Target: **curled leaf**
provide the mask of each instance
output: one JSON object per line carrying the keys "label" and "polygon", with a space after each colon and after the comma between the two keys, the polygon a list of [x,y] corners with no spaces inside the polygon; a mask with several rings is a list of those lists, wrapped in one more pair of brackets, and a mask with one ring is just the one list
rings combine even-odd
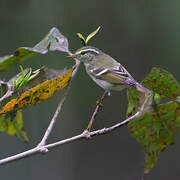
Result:
{"label": "curled leaf", "polygon": [[21,63],[27,59],[39,53],[40,54],[45,54],[49,51],[56,51],[69,52],[68,45],[68,41],[66,37],[62,35],[58,29],[54,27],[53,27],[43,40],[41,41],[36,45],[32,48],[28,47],[21,47],[16,50],[14,54],[5,56],[4,57],[0,57],[0,71],[5,70],[6,70],[12,66],[17,65],[15,64]]}

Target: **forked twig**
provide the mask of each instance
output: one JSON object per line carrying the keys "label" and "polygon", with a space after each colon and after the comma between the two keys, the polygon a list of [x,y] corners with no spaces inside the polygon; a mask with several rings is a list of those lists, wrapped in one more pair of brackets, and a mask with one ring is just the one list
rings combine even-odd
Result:
{"label": "forked twig", "polygon": [[5,158],[1,160],[0,161],[0,165],[1,165],[27,157],[36,154],[44,152],[43,153],[49,152],[48,151],[49,149],[54,148],[58,146],[66,144],[71,142],[76,141],[80,139],[88,139],[94,136],[106,134],[111,132],[117,129],[126,124],[130,121],[140,116],[141,114],[141,112],[137,112],[136,114],[129,118],[125,120],[110,127],[97,130],[89,132],[90,131],[86,130],[82,133],[78,135],[74,136],[73,137],[58,141],[58,142],[53,143],[45,145],[39,146],[36,147],[27,151],[14,155],[10,157]]}
{"label": "forked twig", "polygon": [[[70,86],[69,84],[65,91],[61,98],[61,99],[53,116],[53,117],[50,122],[48,128],[47,128],[45,133],[41,141],[38,145],[38,146],[42,146],[41,147],[45,145],[48,138],[50,134],[51,133],[54,126],[57,118],[61,110],[65,100],[69,91],[70,87]],[[43,150],[47,151],[46,149]]]}
{"label": "forked twig", "polygon": [[106,91],[105,90],[101,98],[97,101],[95,110],[94,111],[89,122],[87,129],[89,131],[91,128],[97,114],[102,106],[103,106],[102,103],[107,96],[108,96],[108,92]]}
{"label": "forked twig", "polygon": [[0,81],[0,84],[6,84],[7,86],[7,92],[1,97],[0,98],[0,103],[11,96],[12,96],[12,95],[14,92],[13,87],[10,83],[6,83],[2,81]]}
{"label": "forked twig", "polygon": [[[52,119],[51,120],[47,129],[46,130],[46,131],[41,141],[37,146],[39,147],[43,147],[46,143],[47,140],[50,134],[51,133],[54,126],[57,118],[61,110],[65,100],[66,100],[67,95],[70,89],[72,79],[76,74],[78,70],[80,64],[80,60],[79,62],[76,58],[75,61],[75,69],[72,74],[71,79],[68,85],[68,86],[65,91],[61,98],[61,99],[57,107]],[[46,151],[45,152],[49,150],[44,148],[42,150],[42,151]],[[67,54],[71,54],[70,52]]]}
{"label": "forked twig", "polygon": [[[67,96],[67,94],[70,88],[71,82],[70,82],[59,103],[52,119],[51,120],[49,125],[41,141],[36,147],[29,150],[0,160],[0,165],[1,165],[14,161],[39,153],[40,154],[48,152],[49,149],[75,141],[79,140],[80,139],[88,139],[94,136],[101,135],[109,133],[126,124],[130,121],[140,116],[144,113],[144,110],[148,104],[149,96],[150,95],[149,90],[144,89],[139,86],[141,91],[146,94],[146,90],[148,92],[144,102],[142,106],[138,112],[134,115],[125,120],[110,127],[97,130],[93,131],[89,131],[91,128],[94,120],[101,106],[103,101],[107,95],[108,92],[105,91],[103,95],[98,102],[95,110],[93,113],[88,125],[88,128],[85,130],[80,134],[54,143],[48,144],[46,146],[46,142],[53,129],[54,125],[59,114],[62,108],[62,106]],[[79,61],[75,59],[76,63],[76,67],[72,75],[71,80],[75,75],[79,67],[80,63]],[[68,54],[71,55],[70,51]]]}

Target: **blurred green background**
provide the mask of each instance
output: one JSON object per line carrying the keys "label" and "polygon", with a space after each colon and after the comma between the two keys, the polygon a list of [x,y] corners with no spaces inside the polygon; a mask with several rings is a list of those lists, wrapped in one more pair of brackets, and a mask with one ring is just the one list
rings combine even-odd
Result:
{"label": "blurred green background", "polygon": [[[0,56],[13,53],[16,48],[23,46],[32,47],[44,37],[53,26],[57,27],[69,40],[70,48],[73,52],[82,45],[76,35],[77,31],[87,35],[100,25],[103,27],[98,34],[90,41],[90,45],[96,46],[116,59],[127,68],[136,80],[141,81],[150,71],[153,66],[164,68],[173,73],[176,78],[180,81],[180,73],[179,69],[180,59],[180,10],[180,1],[160,0],[142,1],[144,0],[123,0],[99,1],[93,0],[89,1],[85,0],[70,1],[64,0],[33,0],[29,1],[19,0],[14,1],[10,0],[1,0],[0,5]],[[144,160],[143,151],[137,143],[128,133],[127,127],[123,127],[114,132],[104,136],[96,137],[89,141],[84,140],[76,142],[56,148],[44,156],[40,155],[32,156],[0,167],[0,178],[6,180],[16,179],[23,180],[32,180],[36,179],[43,180],[55,179],[62,180],[120,180],[139,180],[142,174]],[[86,74],[83,66],[81,66],[78,73],[73,82],[71,90],[51,136],[47,142],[52,142],[81,133],[86,127],[97,100],[103,92]],[[1,148],[0,158],[2,158],[24,151],[35,146],[40,140],[54,112],[61,94],[57,93],[54,97],[39,105],[24,110],[24,122],[30,141],[29,145],[24,144],[19,138],[9,136],[5,134],[0,135]],[[171,179],[176,180],[180,180],[179,163],[178,159],[180,150],[179,135],[175,146],[170,147],[162,153],[155,167],[145,179],[152,180],[160,179],[167,180]],[[121,92],[113,92],[110,97],[106,101],[102,112],[98,114],[94,127],[95,129],[114,124],[124,119],[127,105],[126,91]],[[65,67],[70,67],[73,63],[64,53],[58,52],[52,52],[45,55],[38,55],[26,61],[23,65],[24,68],[30,66],[34,69],[40,68],[43,65],[61,70]],[[0,79],[7,80],[19,71],[19,65],[5,72],[0,72]]]}

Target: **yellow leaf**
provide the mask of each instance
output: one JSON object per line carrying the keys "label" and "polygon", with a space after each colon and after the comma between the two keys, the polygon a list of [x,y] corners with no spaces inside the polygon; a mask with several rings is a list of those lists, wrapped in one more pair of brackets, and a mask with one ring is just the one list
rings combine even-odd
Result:
{"label": "yellow leaf", "polygon": [[38,104],[54,95],[56,92],[62,89],[67,86],[73,72],[75,68],[74,67],[69,70],[63,75],[51,80],[48,80],[30,89],[19,96],[17,98],[13,99],[4,106],[0,112],[0,115],[12,111],[14,111],[31,106],[37,104]]}
{"label": "yellow leaf", "polygon": [[12,112],[5,114],[0,115],[0,132],[3,132],[8,134],[12,136],[20,136],[23,140],[24,142],[28,142],[28,138],[26,133],[24,129],[23,121],[22,116],[22,110],[17,110],[19,111]]}

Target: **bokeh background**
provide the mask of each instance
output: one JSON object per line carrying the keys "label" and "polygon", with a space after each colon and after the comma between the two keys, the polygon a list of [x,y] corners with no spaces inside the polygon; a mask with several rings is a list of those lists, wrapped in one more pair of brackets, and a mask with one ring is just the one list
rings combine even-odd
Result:
{"label": "bokeh background", "polygon": [[[44,37],[53,26],[57,27],[69,39],[70,49],[74,51],[81,46],[81,42],[77,38],[76,33],[80,32],[84,34],[88,34],[101,25],[102,29],[90,42],[91,45],[96,46],[118,60],[129,70],[136,80],[141,81],[150,71],[153,66],[164,68],[173,73],[176,78],[180,81],[180,73],[179,69],[180,59],[180,1],[176,0],[156,0],[146,1],[140,0],[136,1],[132,0],[114,0],[108,1],[98,0],[93,0],[89,1],[85,0],[70,1],[64,0],[15,0],[0,0],[0,56],[2,56],[13,53],[16,48],[23,46],[32,47]],[[104,136],[96,137],[89,141],[83,140],[59,147],[54,149],[44,156],[40,155],[32,156],[0,167],[0,178],[6,180],[16,179],[23,180],[32,180],[36,179],[43,180],[55,179],[62,180],[131,180],[139,180],[142,174],[144,160],[143,151],[136,141],[128,134],[127,126],[113,132]],[[54,142],[61,139],[75,135],[83,131],[86,127],[97,100],[103,92],[86,74],[83,66],[81,66],[77,75],[73,81],[72,87],[52,134],[47,142]],[[0,153],[0,159],[26,150],[35,146],[40,140],[54,112],[61,94],[57,93],[54,97],[39,105],[24,110],[24,122],[30,141],[29,145],[24,144],[19,138],[9,136],[5,134],[0,135],[1,148]],[[170,147],[162,153],[155,167],[146,178],[148,180],[162,179],[167,180],[171,179],[176,180],[180,180],[179,164],[180,136],[176,137],[176,145]],[[114,124],[124,119],[127,105],[126,91],[121,92],[113,92],[110,97],[106,101],[102,112],[98,114],[94,127],[95,129]],[[65,67],[70,67],[73,63],[64,53],[58,52],[51,52],[46,55],[38,55],[30,59],[23,63],[23,67],[31,67],[35,69],[39,68],[43,65],[53,68],[62,69]],[[17,65],[6,72],[0,72],[0,79],[6,80],[20,71]]]}

